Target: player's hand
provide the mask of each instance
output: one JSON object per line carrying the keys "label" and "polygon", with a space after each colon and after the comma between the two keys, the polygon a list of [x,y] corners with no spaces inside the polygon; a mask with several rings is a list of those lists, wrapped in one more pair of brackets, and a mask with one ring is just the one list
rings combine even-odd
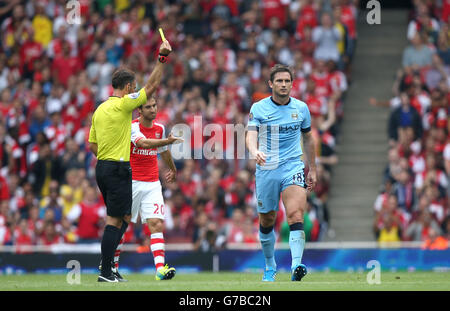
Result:
{"label": "player's hand", "polygon": [[255,158],[257,164],[262,166],[265,165],[266,161],[266,156],[264,152],[260,151],[256,151]]}
{"label": "player's hand", "polygon": [[166,173],[165,177],[167,182],[172,183],[170,182],[175,182],[176,180],[176,171],[170,170]]}
{"label": "player's hand", "polygon": [[171,133],[170,133],[167,138],[169,142],[169,144],[178,144],[184,142],[184,139],[180,137],[176,137]]}
{"label": "player's hand", "polygon": [[160,46],[159,51],[160,54],[168,56],[172,51],[172,49],[169,42],[166,39],[165,42],[164,40]]}
{"label": "player's hand", "polygon": [[317,181],[317,174],[315,169],[310,169],[308,173],[307,179],[306,181],[307,187],[307,191],[311,192],[312,191],[313,191],[316,185]]}

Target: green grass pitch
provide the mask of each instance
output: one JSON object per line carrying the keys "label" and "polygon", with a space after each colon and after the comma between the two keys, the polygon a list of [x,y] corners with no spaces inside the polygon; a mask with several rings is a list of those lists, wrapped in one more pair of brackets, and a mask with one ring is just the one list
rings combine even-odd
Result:
{"label": "green grass pitch", "polygon": [[371,285],[367,283],[367,273],[361,272],[311,272],[300,282],[291,282],[289,273],[282,273],[278,274],[274,283],[261,283],[261,273],[228,273],[224,272],[218,273],[178,273],[173,280],[165,281],[156,281],[152,274],[131,274],[125,276],[130,281],[126,283],[97,283],[97,275],[91,274],[81,274],[81,284],[68,284],[64,274],[55,275],[43,274],[0,275],[0,291],[19,291],[23,290],[32,291],[36,290],[47,291],[154,291],[352,291],[356,290],[371,291],[450,291],[450,272],[385,272],[381,271],[381,284],[375,284]]}

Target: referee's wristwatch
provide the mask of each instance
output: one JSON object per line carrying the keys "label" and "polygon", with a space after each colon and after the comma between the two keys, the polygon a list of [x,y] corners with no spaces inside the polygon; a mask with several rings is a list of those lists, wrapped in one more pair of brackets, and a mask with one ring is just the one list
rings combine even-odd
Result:
{"label": "referee's wristwatch", "polygon": [[168,55],[159,54],[158,59],[158,61],[162,63],[166,63],[168,60]]}

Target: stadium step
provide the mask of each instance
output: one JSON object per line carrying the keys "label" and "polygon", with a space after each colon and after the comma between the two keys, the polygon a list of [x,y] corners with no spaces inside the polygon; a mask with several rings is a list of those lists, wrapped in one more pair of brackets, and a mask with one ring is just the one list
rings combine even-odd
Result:
{"label": "stadium step", "polygon": [[397,70],[401,65],[402,52],[407,45],[406,35],[407,23],[407,11],[399,9],[381,9],[381,25],[368,25],[363,11],[358,21],[358,40],[352,67],[352,82],[346,95],[344,107],[344,115],[339,134],[339,144],[337,150],[339,162],[332,170],[331,188],[328,204],[330,215],[330,233],[325,237],[324,241],[373,241],[374,237],[372,229],[374,218],[373,204],[378,194],[387,160],[388,141],[387,132],[390,108],[385,107],[374,107],[369,104],[369,98],[373,97],[383,101],[389,100],[392,96],[392,86]]}

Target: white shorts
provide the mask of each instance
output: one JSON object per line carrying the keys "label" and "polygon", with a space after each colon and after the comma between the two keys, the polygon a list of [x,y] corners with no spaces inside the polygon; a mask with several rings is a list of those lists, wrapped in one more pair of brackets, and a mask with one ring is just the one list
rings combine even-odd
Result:
{"label": "white shorts", "polygon": [[164,203],[161,184],[159,180],[154,182],[148,182],[132,180],[132,213],[131,222],[136,223],[139,215],[140,215],[142,224],[146,223],[146,220],[150,218],[155,218],[164,219]]}

